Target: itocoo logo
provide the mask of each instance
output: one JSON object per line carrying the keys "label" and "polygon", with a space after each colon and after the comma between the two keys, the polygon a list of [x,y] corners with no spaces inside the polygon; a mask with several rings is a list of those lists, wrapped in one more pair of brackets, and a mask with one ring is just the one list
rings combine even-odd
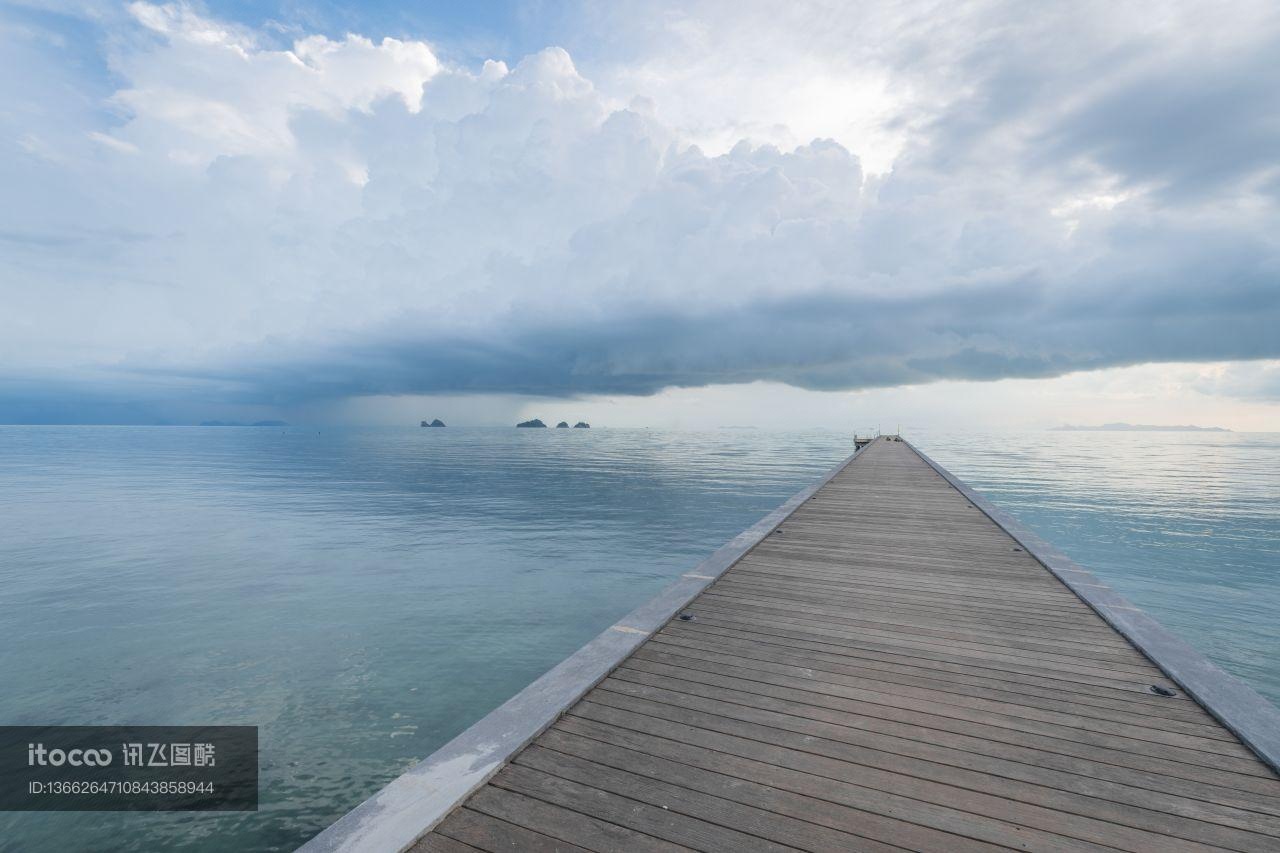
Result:
{"label": "itocoo logo", "polygon": [[63,766],[64,764],[72,766],[108,766],[112,761],[112,752],[107,749],[73,749],[66,751],[56,748],[47,750],[43,743],[32,744],[28,743],[28,766]]}

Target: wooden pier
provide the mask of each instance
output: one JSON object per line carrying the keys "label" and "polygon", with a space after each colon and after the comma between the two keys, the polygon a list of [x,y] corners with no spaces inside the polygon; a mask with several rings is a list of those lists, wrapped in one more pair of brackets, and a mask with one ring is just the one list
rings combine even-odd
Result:
{"label": "wooden pier", "polygon": [[[905,442],[880,437],[809,496],[654,633],[645,636],[547,720],[529,722],[542,732],[484,770],[484,780],[439,815],[423,816],[435,829],[409,844],[420,853],[471,851],[965,851],[996,849],[1076,851],[1280,851],[1280,779],[1251,749],[1133,645],[988,513]],[[405,846],[367,832],[376,810],[315,844],[315,849],[387,850]],[[1236,729],[1266,742],[1272,721],[1264,705]]]}

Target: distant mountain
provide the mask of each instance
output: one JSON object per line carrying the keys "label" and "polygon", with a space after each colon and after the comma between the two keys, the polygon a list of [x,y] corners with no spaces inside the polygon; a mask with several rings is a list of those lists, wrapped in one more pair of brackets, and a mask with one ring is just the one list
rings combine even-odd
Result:
{"label": "distant mountain", "polygon": [[516,426],[519,428],[545,428],[546,424],[539,419],[534,419],[518,423]]}
{"label": "distant mountain", "polygon": [[281,427],[288,426],[287,422],[280,420],[262,420],[248,423],[233,421],[210,420],[212,421],[202,421],[199,426],[210,427],[218,427],[222,426],[239,427],[249,426],[256,427]]}
{"label": "distant mountain", "polygon": [[429,422],[423,419],[420,424],[421,427],[428,427],[441,428],[447,426],[444,422],[437,418]]}
{"label": "distant mountain", "polygon": [[1151,425],[1133,424],[1117,422],[1094,426],[1078,425],[1066,425],[1054,428],[1053,431],[1123,431],[1146,432],[1231,432],[1231,430],[1219,427],[1204,427],[1192,425]]}

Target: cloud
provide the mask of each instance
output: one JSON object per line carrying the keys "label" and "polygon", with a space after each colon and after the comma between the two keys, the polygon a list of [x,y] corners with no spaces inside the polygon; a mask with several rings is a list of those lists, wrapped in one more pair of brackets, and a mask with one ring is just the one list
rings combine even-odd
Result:
{"label": "cloud", "polygon": [[[446,64],[424,40],[305,36],[288,46],[182,6],[134,3],[105,29],[110,87],[99,96],[54,100],[56,121],[27,106],[50,93],[6,90],[4,178],[15,200],[0,212],[0,379],[111,400],[285,406],[372,395],[459,393],[563,395],[653,393],[663,388],[765,380],[822,390],[1038,376],[1148,362],[1280,357],[1280,236],[1276,191],[1275,71],[1264,61],[1280,30],[1249,7],[1199,34],[1181,6],[1157,25],[1128,11],[1024,16],[1003,4],[977,4],[932,19],[917,7],[869,8],[869,17],[783,15],[769,26],[754,7],[723,29],[727,6],[652,16],[623,64],[592,59],[601,79],[593,82],[560,47],[471,69]],[[836,136],[783,145],[728,138],[773,124],[750,101],[758,89],[765,109],[805,130],[820,126]],[[6,34],[30,68],[59,63],[59,49],[30,34],[62,24],[41,19]],[[97,75],[64,80],[58,92],[92,92],[103,84]],[[702,54],[656,54],[670,31]],[[781,90],[799,79],[800,105],[791,113]],[[878,167],[868,170],[857,152],[865,132]],[[17,408],[18,391],[0,391],[0,417]],[[845,118],[821,119],[823,103]],[[701,103],[708,121],[690,126]]]}
{"label": "cloud", "polygon": [[235,156],[278,157],[290,154],[299,142],[289,124],[298,113],[313,112],[341,120],[349,111],[369,111],[376,103],[394,96],[412,113],[420,109],[423,85],[441,71],[439,61],[427,43],[385,38],[378,42],[353,34],[337,42],[317,34],[297,40],[288,51],[260,47],[254,33],[198,15],[189,6],[133,2],[127,8],[135,20],[158,39],[145,47],[118,53],[113,67],[129,84],[115,93],[112,100],[130,118],[121,141],[194,166],[207,166],[214,158]]}

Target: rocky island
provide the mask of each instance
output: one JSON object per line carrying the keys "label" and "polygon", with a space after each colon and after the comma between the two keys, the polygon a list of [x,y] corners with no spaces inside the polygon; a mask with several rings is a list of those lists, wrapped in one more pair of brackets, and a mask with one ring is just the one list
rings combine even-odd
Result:
{"label": "rocky island", "polygon": [[565,428],[569,428],[567,421],[562,421],[557,424],[556,428],[559,429]]}
{"label": "rocky island", "polygon": [[516,428],[545,428],[546,424],[539,419],[534,419],[518,423]]}
{"label": "rocky island", "polygon": [[578,429],[586,429],[590,428],[590,424],[586,422],[580,421],[575,424],[573,428]]}
{"label": "rocky island", "polygon": [[444,422],[437,418],[429,422],[423,419],[420,424],[421,427],[447,427]]}

